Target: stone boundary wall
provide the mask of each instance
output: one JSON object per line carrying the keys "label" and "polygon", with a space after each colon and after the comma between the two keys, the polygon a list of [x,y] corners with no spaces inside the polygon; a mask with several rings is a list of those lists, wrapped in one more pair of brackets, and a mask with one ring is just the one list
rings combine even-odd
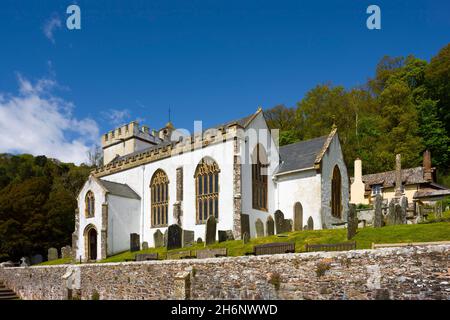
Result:
{"label": "stone boundary wall", "polygon": [[195,260],[176,260],[56,266],[23,267],[15,268],[0,268],[0,279],[24,299],[67,299],[69,290],[76,297],[83,299],[93,299],[96,295],[101,299],[446,299],[450,299],[450,245],[432,245],[415,247],[387,248],[341,252],[300,253],[265,256],[248,256]]}

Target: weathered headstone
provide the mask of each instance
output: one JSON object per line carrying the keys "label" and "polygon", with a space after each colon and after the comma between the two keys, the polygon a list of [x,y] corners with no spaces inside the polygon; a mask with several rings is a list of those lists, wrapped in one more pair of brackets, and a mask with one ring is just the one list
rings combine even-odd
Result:
{"label": "weathered headstone", "polygon": [[293,220],[291,219],[285,219],[285,228],[286,232],[290,232],[293,231]]}
{"label": "weathered headstone", "polygon": [[167,249],[168,250],[176,249],[182,247],[182,235],[183,231],[181,227],[177,224],[173,224],[168,227]]}
{"label": "weathered headstone", "polygon": [[202,238],[200,237],[198,237],[197,242],[197,244],[202,244],[203,242]]}
{"label": "weathered headstone", "polygon": [[144,241],[142,244],[142,250],[148,250],[149,249],[149,245],[148,242]]}
{"label": "weathered headstone", "polygon": [[48,255],[47,260],[50,261],[57,260],[58,258],[58,250],[55,248],[49,248],[48,251]]}
{"label": "weathered headstone", "polygon": [[383,222],[382,205],[382,196],[379,194],[377,194],[375,198],[375,205],[374,222],[373,224],[374,228],[379,228],[383,226]]}
{"label": "weathered headstone", "polygon": [[400,204],[396,204],[395,207],[395,223],[393,224],[403,224],[403,209],[401,205]]}
{"label": "weathered headstone", "polygon": [[154,232],[153,236],[154,242],[154,247],[157,248],[165,246],[164,236],[162,232],[158,229]]}
{"label": "weathered headstone", "polygon": [[130,251],[132,252],[139,251],[140,249],[140,238],[139,234],[135,233],[131,233],[130,236]]}
{"label": "weathered headstone", "polygon": [[242,239],[244,244],[246,244],[250,241],[250,237],[249,233],[245,232],[243,235]]}
{"label": "weathered headstone", "polygon": [[163,235],[163,246],[166,247],[167,247],[168,239],[168,229],[166,229]]}
{"label": "weathered headstone", "polygon": [[271,236],[274,235],[274,221],[272,217],[270,216],[268,216],[266,223],[266,232],[267,236]]}
{"label": "weathered headstone", "polygon": [[219,242],[223,242],[227,241],[227,236],[226,231],[220,230],[218,232],[218,242],[221,243]]}
{"label": "weathered headstone", "polygon": [[307,221],[307,229],[310,230],[314,230],[314,222],[311,216],[310,216]]}
{"label": "weathered headstone", "polygon": [[26,267],[30,265],[30,261],[28,257],[22,257],[20,260],[20,266],[22,267]]}
{"label": "weathered headstone", "polygon": [[347,239],[349,240],[353,238],[356,234],[357,229],[358,225],[358,219],[356,209],[356,205],[354,204],[349,204],[348,218],[347,225]]}
{"label": "weathered headstone", "polygon": [[31,257],[31,264],[33,265],[38,264],[43,262],[43,256],[40,254],[36,254]]}
{"label": "weathered headstone", "polygon": [[205,245],[210,245],[215,243],[216,242],[216,238],[217,224],[216,220],[214,216],[209,216],[206,222],[205,235]]}
{"label": "weathered headstone", "polygon": [[68,245],[61,248],[61,258],[64,259],[70,258],[74,255],[73,254],[71,246]]}
{"label": "weathered headstone", "polygon": [[303,230],[308,230],[308,225],[305,225],[303,228]]}
{"label": "weathered headstone", "polygon": [[250,234],[250,226],[249,215],[245,214],[241,214],[241,234],[242,236],[245,232],[246,233]]}
{"label": "weathered headstone", "polygon": [[395,203],[394,199],[391,199],[390,203],[389,201],[388,212],[388,213],[386,217],[386,225],[394,225],[395,223]]}
{"label": "weathered headstone", "polygon": [[276,234],[278,234],[286,232],[285,228],[286,222],[285,224],[284,214],[279,210],[277,210],[274,214],[275,220]]}
{"label": "weathered headstone", "polygon": [[225,231],[226,233],[226,237],[227,241],[235,240],[233,233],[233,231],[231,230],[227,230]]}
{"label": "weathered headstone", "polygon": [[264,237],[264,225],[262,221],[258,218],[255,222],[255,224],[256,234],[258,238],[260,237]]}
{"label": "weathered headstone", "polygon": [[183,247],[188,247],[193,245],[195,241],[195,236],[194,231],[188,230],[183,230]]}
{"label": "weathered headstone", "polygon": [[402,208],[402,212],[401,221],[402,224],[406,224],[407,222],[407,216],[408,204],[408,200],[406,196],[402,196],[401,201],[400,199],[400,204]]}

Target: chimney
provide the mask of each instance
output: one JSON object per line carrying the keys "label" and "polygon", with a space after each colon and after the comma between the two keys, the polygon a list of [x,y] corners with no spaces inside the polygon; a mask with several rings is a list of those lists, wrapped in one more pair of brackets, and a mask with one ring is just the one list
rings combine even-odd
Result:
{"label": "chimney", "polygon": [[395,177],[395,197],[400,197],[403,195],[402,178],[401,159],[401,155],[397,153],[396,158]]}
{"label": "chimney", "polygon": [[426,150],[423,155],[423,164],[424,180],[431,182],[433,181],[432,171],[431,162],[431,152],[428,150]]}
{"label": "chimney", "polygon": [[354,162],[354,180],[362,181],[362,162],[358,157]]}

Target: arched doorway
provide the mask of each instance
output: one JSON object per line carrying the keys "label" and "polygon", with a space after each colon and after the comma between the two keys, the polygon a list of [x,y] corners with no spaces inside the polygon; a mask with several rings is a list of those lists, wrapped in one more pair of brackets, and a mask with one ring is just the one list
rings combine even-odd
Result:
{"label": "arched doorway", "polygon": [[332,188],[331,193],[331,210],[332,216],[337,217],[335,218],[340,218],[342,217],[341,184],[341,174],[338,166],[336,165],[333,170],[332,182],[331,184]]}
{"label": "arched doorway", "polygon": [[97,241],[98,235],[97,231],[93,225],[89,225],[85,230],[85,252],[86,260],[97,260]]}
{"label": "arched doorway", "polygon": [[300,231],[303,229],[302,225],[303,221],[303,210],[302,206],[300,202],[296,202],[294,205],[294,231]]}

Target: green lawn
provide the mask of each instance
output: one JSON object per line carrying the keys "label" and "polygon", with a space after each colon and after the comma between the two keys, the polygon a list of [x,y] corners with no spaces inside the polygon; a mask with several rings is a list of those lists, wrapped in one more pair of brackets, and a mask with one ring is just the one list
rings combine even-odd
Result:
{"label": "green lawn", "polygon": [[46,265],[54,265],[67,264],[71,264],[72,260],[71,258],[66,258],[64,259],[58,259],[50,261],[46,261],[39,264],[37,264],[41,266]]}
{"label": "green lawn", "polygon": [[[370,227],[362,229],[358,229],[358,233],[354,238],[357,244],[357,249],[364,249],[371,248],[372,243],[393,243],[416,242],[443,241],[450,240],[450,222],[441,222],[421,224],[389,226],[377,229]],[[329,230],[301,231],[288,233],[285,237],[274,236],[252,239],[249,243],[244,245],[241,240],[229,241],[215,244],[207,247],[210,248],[228,248],[228,256],[240,256],[252,251],[254,245],[258,244],[274,242],[295,242],[297,252],[301,252],[305,250],[305,243],[313,244],[346,242],[347,229],[331,229]],[[126,259],[133,259],[136,253],[158,253],[161,259],[165,258],[167,251],[165,248],[148,248],[150,249],[137,252],[126,252],[113,256],[101,261],[101,263],[108,262],[120,262]],[[183,249],[170,250],[173,252],[184,250],[188,250],[205,249],[204,245],[195,245],[195,246]]]}

